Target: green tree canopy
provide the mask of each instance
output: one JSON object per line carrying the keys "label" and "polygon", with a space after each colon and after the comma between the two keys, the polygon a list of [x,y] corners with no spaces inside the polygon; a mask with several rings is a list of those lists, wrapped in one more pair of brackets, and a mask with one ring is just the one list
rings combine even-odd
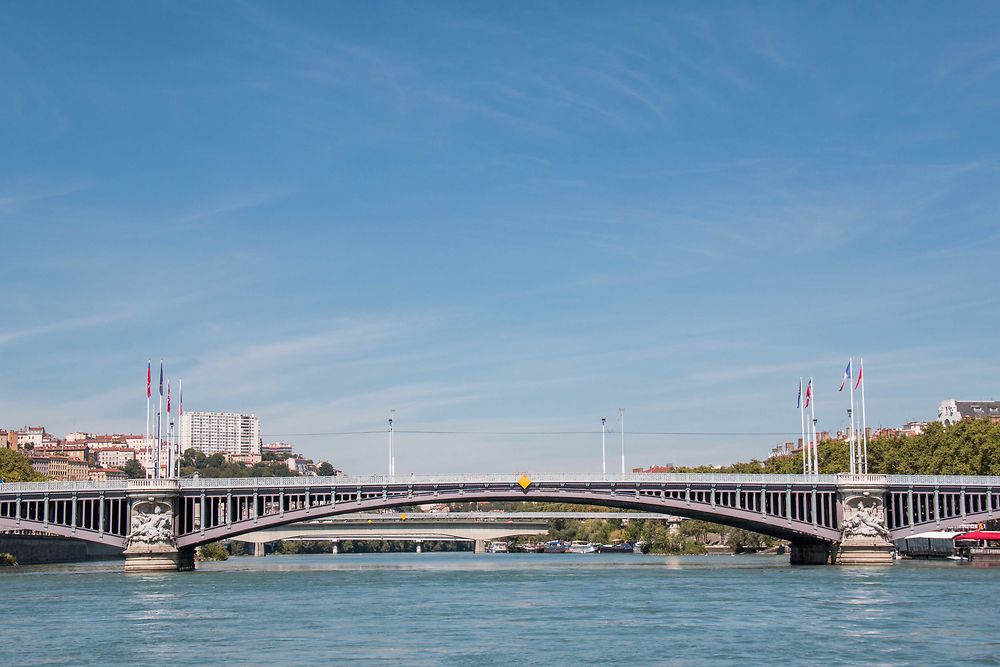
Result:
{"label": "green tree canopy", "polygon": [[[869,472],[879,474],[950,475],[1000,475],[1000,424],[983,419],[964,419],[948,428],[936,422],[930,423],[923,434],[910,437],[899,435],[874,438],[868,442]],[[677,472],[772,473],[802,473],[801,453],[769,458],[765,461],[754,460],[721,467],[704,466],[677,468]],[[847,441],[831,441],[818,443],[818,456],[821,472],[827,474],[849,471],[849,458]]]}
{"label": "green tree canopy", "polygon": [[45,477],[37,472],[32,468],[30,459],[22,454],[12,449],[2,448],[0,451],[0,479],[6,482],[45,481]]}
{"label": "green tree canopy", "polygon": [[146,477],[146,472],[142,465],[135,459],[131,459],[124,465],[123,469],[129,479],[142,479]]}
{"label": "green tree canopy", "polygon": [[190,448],[184,452],[180,462],[182,476],[191,476],[197,473],[200,477],[222,478],[298,476],[297,472],[291,472],[283,462],[263,462],[250,466],[235,462],[231,463],[226,462],[224,454],[213,454],[208,456],[202,452]]}

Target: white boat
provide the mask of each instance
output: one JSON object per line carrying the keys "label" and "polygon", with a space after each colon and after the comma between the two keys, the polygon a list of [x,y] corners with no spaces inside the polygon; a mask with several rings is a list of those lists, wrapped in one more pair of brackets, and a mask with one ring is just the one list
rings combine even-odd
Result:
{"label": "white boat", "polygon": [[487,544],[486,549],[486,553],[509,553],[508,545],[506,542],[496,541],[492,541]]}
{"label": "white boat", "polygon": [[567,553],[586,554],[598,552],[598,546],[590,542],[577,540],[571,542],[569,546],[566,550]]}

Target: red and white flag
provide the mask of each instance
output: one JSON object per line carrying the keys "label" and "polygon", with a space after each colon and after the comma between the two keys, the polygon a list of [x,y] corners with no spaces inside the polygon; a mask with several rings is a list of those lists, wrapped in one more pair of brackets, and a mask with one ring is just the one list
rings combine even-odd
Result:
{"label": "red and white flag", "polygon": [[150,398],[151,394],[151,361],[148,361],[147,366],[147,398]]}
{"label": "red and white flag", "polygon": [[809,407],[811,399],[811,386],[812,382],[811,378],[808,384],[807,384],[805,396],[805,402],[804,407]]}
{"label": "red and white flag", "polygon": [[863,360],[860,366],[859,365],[859,370],[856,384],[855,385],[854,389],[857,390],[859,385],[861,384],[863,375]]}

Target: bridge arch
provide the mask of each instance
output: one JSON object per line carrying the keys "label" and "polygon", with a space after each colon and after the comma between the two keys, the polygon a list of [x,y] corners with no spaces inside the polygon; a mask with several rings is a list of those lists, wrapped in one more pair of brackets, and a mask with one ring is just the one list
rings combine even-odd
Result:
{"label": "bridge arch", "polygon": [[[433,503],[474,502],[522,502],[555,503],[598,506],[663,514],[702,520],[757,532],[796,543],[826,542],[835,544],[840,538],[839,530],[785,517],[778,517],[749,510],[717,506],[669,498],[633,497],[611,497],[600,494],[562,490],[555,492],[524,490],[498,489],[478,492],[439,493],[433,498]],[[217,540],[231,538],[266,528],[273,528],[306,521],[380,510],[403,508],[426,503],[427,499],[403,496],[389,496],[314,506],[256,517],[256,521],[249,519],[195,531],[178,537],[177,543],[180,548],[199,546]]]}

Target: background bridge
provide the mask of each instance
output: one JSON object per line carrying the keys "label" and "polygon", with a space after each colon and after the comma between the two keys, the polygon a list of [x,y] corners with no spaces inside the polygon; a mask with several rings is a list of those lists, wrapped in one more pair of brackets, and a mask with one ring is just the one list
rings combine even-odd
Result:
{"label": "background bridge", "polygon": [[240,535],[231,539],[255,545],[255,554],[263,556],[265,543],[281,540],[330,540],[334,542],[334,553],[337,553],[337,542],[345,540],[392,540],[415,541],[419,544],[424,541],[466,541],[475,543],[477,552],[482,552],[485,542],[513,536],[544,535],[549,531],[549,521],[556,519],[586,520],[591,519],[638,519],[663,521],[680,520],[667,515],[654,513],[589,512],[421,512],[402,514],[393,512],[352,514],[341,517],[307,521],[268,528]]}
{"label": "background bridge", "polygon": [[885,562],[892,539],[930,528],[992,519],[1000,501],[1000,478],[946,476],[659,474],[607,475],[569,474],[466,475],[135,480],[124,482],[61,482],[0,484],[0,530],[30,529],[126,547],[127,569],[189,567],[194,546],[271,527],[344,514],[434,503],[485,501],[523,501],[585,504],[684,516],[752,530],[791,541],[793,562]]}

